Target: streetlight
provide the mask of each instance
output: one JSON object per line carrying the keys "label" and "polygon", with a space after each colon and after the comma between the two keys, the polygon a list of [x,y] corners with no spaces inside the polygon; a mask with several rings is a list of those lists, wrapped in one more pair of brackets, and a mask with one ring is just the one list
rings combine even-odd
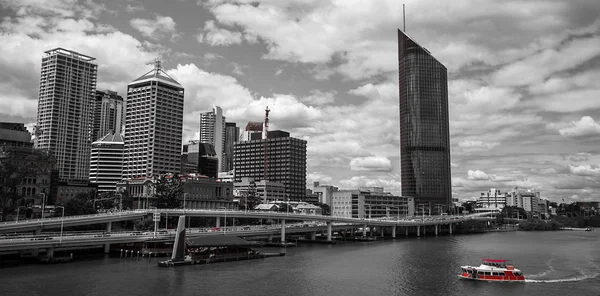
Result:
{"label": "streetlight", "polygon": [[55,206],[55,208],[62,208],[61,226],[61,232],[60,236],[59,243],[62,244],[63,228],[64,224],[64,206]]}
{"label": "streetlight", "polygon": [[43,223],[44,218],[45,206],[46,194],[44,193],[40,193],[42,196],[42,212],[41,216],[42,222]]}
{"label": "streetlight", "polygon": [[17,214],[16,223],[18,223],[19,217],[19,211],[21,207],[28,208],[25,206],[19,206],[17,210]]}
{"label": "streetlight", "polygon": [[372,206],[370,204],[364,203],[366,204],[364,205],[369,207],[369,218],[367,219],[371,219],[371,212]]}

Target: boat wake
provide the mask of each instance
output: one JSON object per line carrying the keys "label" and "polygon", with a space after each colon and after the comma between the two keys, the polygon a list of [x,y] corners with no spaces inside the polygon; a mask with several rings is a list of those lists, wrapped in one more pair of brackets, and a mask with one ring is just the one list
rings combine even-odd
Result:
{"label": "boat wake", "polygon": [[527,276],[527,278],[537,279],[538,278],[542,278],[555,271],[554,267],[551,264],[554,259],[551,259],[546,263],[549,269],[550,270],[547,270],[537,274],[532,274]]}
{"label": "boat wake", "polygon": [[581,281],[598,277],[600,275],[599,273],[596,273],[592,274],[586,274],[579,276],[570,278],[556,279],[546,279],[548,280],[540,279],[526,279],[525,282],[528,283],[553,283],[570,282],[574,282]]}

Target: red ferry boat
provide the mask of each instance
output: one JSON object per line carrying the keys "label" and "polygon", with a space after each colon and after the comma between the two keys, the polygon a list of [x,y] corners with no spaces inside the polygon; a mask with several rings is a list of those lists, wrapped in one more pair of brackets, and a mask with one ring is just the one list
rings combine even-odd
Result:
{"label": "red ferry boat", "polygon": [[479,267],[469,266],[461,266],[463,272],[458,276],[463,279],[475,280],[490,281],[515,282],[524,282],[525,280],[523,273],[518,269],[515,268],[508,260],[492,259],[482,259],[482,263]]}

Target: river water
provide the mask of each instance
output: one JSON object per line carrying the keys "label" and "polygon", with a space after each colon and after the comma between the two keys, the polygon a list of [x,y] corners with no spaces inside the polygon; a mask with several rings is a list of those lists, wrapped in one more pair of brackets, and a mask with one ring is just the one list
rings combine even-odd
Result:
{"label": "river water", "polygon": [[[512,232],[413,238],[401,238],[394,240],[327,245],[302,244],[297,247],[284,249],[286,256],[256,260],[166,268],[159,268],[154,257],[151,263],[146,259],[140,261],[106,257],[75,261],[71,263],[51,265],[25,265],[0,268],[0,295],[162,295],[414,295],[600,295],[600,231],[552,231],[546,232]],[[511,259],[516,266],[523,271],[527,279],[527,283],[494,283],[459,280],[460,265],[478,265],[481,258]]]}

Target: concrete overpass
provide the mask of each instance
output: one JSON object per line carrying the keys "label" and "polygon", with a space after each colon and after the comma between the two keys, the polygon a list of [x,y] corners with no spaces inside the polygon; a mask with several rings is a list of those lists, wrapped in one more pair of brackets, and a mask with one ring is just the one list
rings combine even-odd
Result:
{"label": "concrete overpass", "polygon": [[[433,218],[427,217],[405,217],[398,220],[393,217],[389,219],[371,219],[349,218],[316,215],[298,214],[279,212],[243,211],[233,211],[177,209],[153,209],[147,210],[124,211],[112,213],[78,216],[56,217],[45,219],[39,219],[4,222],[0,223],[0,233],[12,232],[35,231],[39,232],[43,229],[54,229],[71,226],[97,224],[107,224],[107,231],[111,222],[125,221],[138,219],[153,213],[159,213],[171,216],[177,216],[184,215],[192,217],[240,218],[273,219],[291,221],[320,221],[325,222],[348,223],[360,225],[381,226],[418,226],[445,225],[463,222],[478,217],[490,216],[490,213],[481,213],[464,216],[438,216]],[[221,219],[217,219],[218,224]]]}

